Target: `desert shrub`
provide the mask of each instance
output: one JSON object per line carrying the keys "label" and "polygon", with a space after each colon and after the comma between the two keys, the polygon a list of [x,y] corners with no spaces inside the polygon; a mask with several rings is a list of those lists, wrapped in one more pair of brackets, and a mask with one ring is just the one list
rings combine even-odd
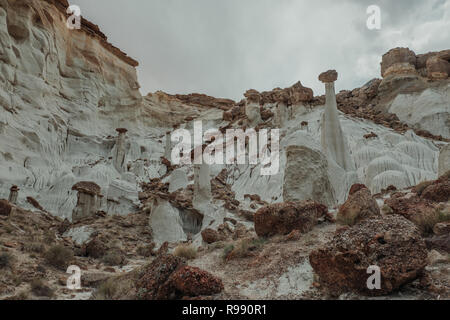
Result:
{"label": "desert shrub", "polygon": [[423,234],[428,235],[433,233],[433,229],[436,224],[438,223],[450,221],[450,214],[444,212],[440,210],[435,210],[433,214],[424,215],[417,221],[415,221],[418,226],[422,232]]}
{"label": "desert shrub", "polygon": [[244,258],[250,256],[252,252],[260,249],[268,240],[264,238],[247,238],[239,241],[234,245],[229,245],[225,247],[224,252],[223,258],[226,260],[240,258]]}
{"label": "desert shrub", "polygon": [[43,238],[44,243],[48,244],[52,244],[56,242],[56,236],[55,232],[51,230],[47,230],[44,234],[44,240]]}
{"label": "desert shrub", "polygon": [[233,244],[229,244],[225,246],[223,252],[222,256],[223,260],[226,260],[230,254],[234,249],[234,245]]}
{"label": "desert shrub", "polygon": [[24,281],[21,274],[13,274],[12,277],[12,281],[14,285],[15,286],[17,287],[21,285]]}
{"label": "desert shrub", "polygon": [[175,256],[184,258],[188,260],[192,260],[196,258],[197,256],[197,250],[193,247],[189,245],[180,245],[176,247],[173,254]]}
{"label": "desert shrub", "polygon": [[14,297],[14,300],[19,301],[24,301],[29,299],[29,294],[25,291],[23,291],[21,292]]}
{"label": "desert shrub", "polygon": [[102,261],[104,263],[107,265],[112,266],[119,266],[125,264],[126,260],[124,257],[122,252],[118,249],[111,249],[103,256]]}
{"label": "desert shrub", "polygon": [[224,249],[224,248],[226,245],[227,244],[223,241],[219,241],[208,245],[208,249],[211,251],[213,251],[217,249]]}
{"label": "desert shrub", "polygon": [[348,226],[352,226],[355,224],[357,216],[344,216],[338,215],[336,221],[339,225]]}
{"label": "desert shrub", "polygon": [[93,294],[93,298],[96,300],[109,300],[113,299],[114,295],[117,291],[117,284],[115,280],[113,279],[108,279],[100,284],[100,285],[97,289]]}
{"label": "desert shrub", "polygon": [[136,251],[138,255],[145,257],[149,257],[155,255],[154,250],[155,245],[154,244],[152,245],[146,245],[138,247],[137,251]]}
{"label": "desert shrub", "polygon": [[7,234],[11,234],[16,230],[13,226],[9,224],[5,224],[4,227],[4,229]]}
{"label": "desert shrub", "polygon": [[389,206],[386,204],[384,204],[381,209],[381,212],[386,215],[390,215],[394,213],[393,209]]}
{"label": "desert shrub", "polygon": [[25,252],[34,253],[41,253],[45,251],[45,245],[39,242],[33,242],[29,243],[26,243],[24,246],[24,250]]}
{"label": "desert shrub", "polygon": [[30,285],[31,287],[31,292],[37,296],[42,297],[53,297],[54,293],[54,290],[49,287],[45,282],[40,279],[33,279]]}
{"label": "desert shrub", "polygon": [[66,270],[73,258],[73,251],[70,249],[62,245],[53,245],[46,253],[45,251],[44,257],[46,260],[48,264],[61,270]]}
{"label": "desert shrub", "polygon": [[10,268],[12,266],[13,258],[11,254],[7,253],[1,253],[0,256],[0,269]]}

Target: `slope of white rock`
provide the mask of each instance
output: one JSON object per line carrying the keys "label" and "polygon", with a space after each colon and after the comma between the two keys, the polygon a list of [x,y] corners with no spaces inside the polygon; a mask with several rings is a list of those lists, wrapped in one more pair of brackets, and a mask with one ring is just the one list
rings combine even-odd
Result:
{"label": "slope of white rock", "polygon": [[450,171],[450,144],[446,144],[440,151],[439,160],[439,176],[443,175],[444,174],[449,171]]}
{"label": "slope of white rock", "polygon": [[[354,119],[339,112],[339,117],[343,132],[347,139],[350,157],[357,171],[346,171],[332,163],[328,162],[328,177],[333,187],[337,203],[341,203],[346,200],[349,188],[356,182],[364,183],[370,188],[372,192],[377,193],[391,185],[401,188],[415,185],[422,181],[435,179],[437,175],[439,148],[434,142],[418,136],[411,131],[402,135],[381,125],[377,125],[367,120]],[[229,181],[240,200],[247,194],[258,194],[267,201],[274,202],[283,202],[283,188],[297,189],[299,185],[292,179],[284,178],[285,171],[282,169],[278,175],[267,177],[257,175],[258,167],[253,166],[241,167],[235,166],[233,170],[233,177]],[[293,116],[282,130],[280,167],[286,169],[286,148],[293,146],[300,146],[320,150],[321,142],[321,121],[324,107],[317,107],[312,112],[301,106],[292,106],[301,110],[293,112]],[[363,137],[372,132],[376,134],[376,138],[367,139]],[[308,127],[302,130],[299,124],[304,121],[308,122]],[[284,194],[288,194],[293,191],[285,191]],[[304,161],[309,157],[306,153]],[[283,180],[289,183],[283,185]],[[314,184],[313,179],[310,184]],[[300,184],[309,182],[299,182]]]}
{"label": "slope of white rock", "polygon": [[429,88],[420,93],[399,94],[390,105],[389,112],[394,113],[398,116],[400,120],[416,128],[423,129],[428,131],[435,135],[441,135],[446,138],[450,138],[450,83],[434,88]]}

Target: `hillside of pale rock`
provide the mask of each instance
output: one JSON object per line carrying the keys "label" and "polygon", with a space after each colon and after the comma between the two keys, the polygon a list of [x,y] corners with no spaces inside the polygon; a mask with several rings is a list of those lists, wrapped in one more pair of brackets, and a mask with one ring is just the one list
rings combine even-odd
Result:
{"label": "hillside of pale rock", "polygon": [[[0,246],[0,299],[164,299],[201,297],[215,299],[364,299],[373,295],[388,299],[449,299],[449,276],[450,112],[450,50],[418,54],[406,48],[395,48],[380,58],[381,79],[373,79],[361,88],[335,93],[334,84],[345,69],[316,74],[327,90],[325,96],[317,96],[299,81],[291,87],[264,92],[248,89],[240,102],[200,94],[170,95],[160,91],[141,96],[136,70],[139,63],[111,44],[96,25],[84,19],[80,31],[66,28],[66,0],[0,0],[0,200]],[[280,158],[278,174],[261,176],[262,165],[174,165],[171,160],[170,134],[176,128],[193,129],[194,121],[202,121],[203,131],[214,128],[223,132],[231,128],[280,129]],[[366,267],[377,263],[382,268],[385,287],[375,295],[361,287],[367,278]],[[73,291],[66,288],[67,266],[76,265],[82,269],[82,290]],[[163,275],[154,272],[161,263],[169,267]],[[356,253],[349,248],[374,242]],[[338,262],[336,256],[348,257]]]}

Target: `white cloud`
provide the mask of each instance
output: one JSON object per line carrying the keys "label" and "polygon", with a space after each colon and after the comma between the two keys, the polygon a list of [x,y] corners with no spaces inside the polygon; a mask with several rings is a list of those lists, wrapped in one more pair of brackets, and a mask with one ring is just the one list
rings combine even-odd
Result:
{"label": "white cloud", "polygon": [[[339,72],[338,90],[354,88],[379,75],[379,64],[383,53],[396,46],[408,46],[417,53],[444,49],[450,43],[449,24],[450,0],[400,0],[322,1],[294,0],[151,0],[147,1],[137,0],[75,0],[73,4],[78,4],[87,18],[100,26],[114,44],[140,62],[138,72],[143,94],[159,90],[171,93],[184,93],[197,92],[240,100],[247,89],[268,90],[278,86],[283,87],[289,86],[299,80],[305,85],[313,88],[316,94],[323,93],[323,86],[316,78],[321,72],[333,68]],[[382,30],[370,32],[366,27],[367,5],[378,4],[382,11]]]}

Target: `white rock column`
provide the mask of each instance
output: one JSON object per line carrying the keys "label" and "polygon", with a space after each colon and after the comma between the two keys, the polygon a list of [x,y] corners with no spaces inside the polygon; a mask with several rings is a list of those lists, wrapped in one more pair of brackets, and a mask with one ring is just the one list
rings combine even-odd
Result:
{"label": "white rock column", "polygon": [[115,167],[117,171],[122,172],[123,166],[125,159],[126,152],[125,151],[125,144],[126,134],[128,130],[123,128],[119,128],[115,130],[118,132],[118,136],[116,140],[116,148],[114,157],[113,162],[114,160],[114,167]]}
{"label": "white rock column", "polygon": [[149,224],[153,233],[153,240],[158,246],[165,242],[176,243],[182,241],[186,241],[187,237],[183,229],[183,223],[178,210],[167,201],[162,199],[154,199],[154,200],[151,206],[151,211],[149,219]]}
{"label": "white rock column", "polygon": [[249,125],[253,127],[254,127],[261,123],[262,121],[261,115],[260,108],[259,104],[253,103],[248,103],[245,107],[245,113],[249,121]]}
{"label": "white rock column", "polygon": [[165,158],[170,161],[172,161],[171,156],[171,133],[169,130],[167,133],[166,131],[165,142]]}
{"label": "white rock column", "polygon": [[20,189],[15,185],[14,185],[10,188],[10,192],[8,201],[11,203],[16,205],[17,204],[18,196],[18,192]]}
{"label": "white rock column", "polygon": [[346,171],[354,170],[354,165],[351,160],[346,138],[343,132],[339,119],[335,91],[335,85],[334,83],[337,79],[338,75],[336,71],[332,70],[321,74],[318,79],[325,84],[326,92],[326,105],[322,121],[321,134],[321,141],[323,152],[330,158]]}
{"label": "white rock column", "polygon": [[194,165],[194,191],[193,202],[198,204],[203,203],[209,203],[212,198],[211,188],[210,169],[208,164],[204,163],[199,165]]}
{"label": "white rock column", "polygon": [[181,189],[185,189],[188,185],[188,180],[186,172],[182,169],[175,169],[171,174],[169,180],[169,190],[167,190],[171,193],[177,191]]}
{"label": "white rock column", "polygon": [[102,196],[100,193],[101,189],[98,185],[92,182],[79,182],[72,187],[72,190],[78,191],[77,198],[77,202],[76,206],[73,210],[72,215],[72,222],[77,222],[86,218],[93,217],[98,211],[99,205],[101,201]]}

